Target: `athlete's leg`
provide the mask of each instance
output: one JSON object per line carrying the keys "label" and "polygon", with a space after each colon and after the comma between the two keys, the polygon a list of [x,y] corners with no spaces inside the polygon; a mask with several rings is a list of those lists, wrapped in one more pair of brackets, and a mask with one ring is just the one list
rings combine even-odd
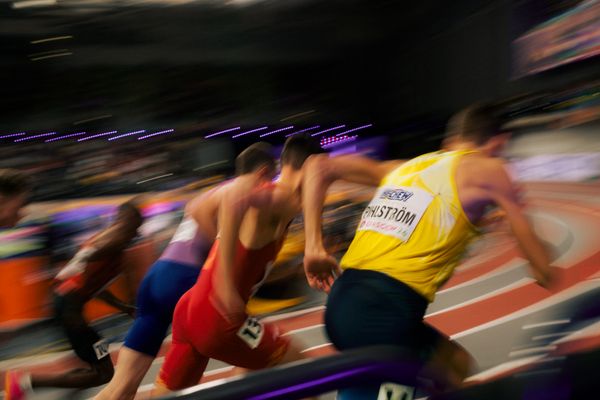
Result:
{"label": "athlete's leg", "polygon": [[124,346],[119,350],[118,363],[114,375],[109,384],[99,393],[93,398],[97,400],[105,400],[116,399],[123,400],[134,399],[141,383],[147,372],[150,368],[155,357],[128,348]]}
{"label": "athlete's leg", "polygon": [[[423,315],[427,304],[425,299],[405,285],[381,274],[371,271],[361,271],[351,270],[346,272],[333,285],[328,301],[325,319],[327,331],[333,343],[340,349],[346,349],[381,344],[399,346],[407,350],[407,356],[424,365],[422,375],[432,382],[434,390],[445,390],[459,386],[468,374],[472,365],[472,359],[464,349],[433,328],[423,322]],[[373,385],[369,390],[368,386],[341,390],[339,398],[344,400],[377,398],[382,388],[378,385]],[[406,377],[410,381],[415,377]]]}
{"label": "athlete's leg", "polygon": [[[438,332],[438,337],[434,344],[433,349],[428,365],[436,376],[446,380],[444,389],[455,389],[461,386],[463,382],[474,369],[475,362],[471,355],[461,346]],[[435,329],[427,325],[426,330],[433,330]]]}
{"label": "athlete's leg", "polygon": [[196,351],[190,343],[177,341],[173,338],[173,342],[166,357],[156,381],[153,396],[163,395],[171,391],[184,389],[198,384],[206,368],[209,359]]}
{"label": "athlete's leg", "polygon": [[261,322],[250,316],[243,325],[234,330],[230,329],[221,331],[221,344],[210,357],[236,366],[234,371],[240,373],[244,371],[260,369],[308,358],[302,351],[302,343],[282,335],[279,329],[273,324]]}
{"label": "athlete's leg", "polygon": [[135,397],[137,390],[159,351],[173,318],[173,313],[178,300],[194,283],[197,279],[198,269],[165,261],[159,260],[152,267],[140,285],[137,298],[138,315],[126,338],[124,345],[120,351],[115,375],[109,384],[97,395],[95,399],[131,399]]}
{"label": "athlete's leg", "polygon": [[160,395],[170,391],[183,389],[198,384],[208,363],[209,357],[197,350],[190,339],[192,334],[199,333],[189,327],[190,319],[188,317],[189,313],[199,310],[190,310],[189,304],[191,296],[191,292],[187,292],[179,301],[175,310],[173,320],[172,343],[160,371],[155,383],[156,388],[152,395]]}
{"label": "athlete's leg", "polygon": [[134,322],[128,333],[124,344],[119,353],[115,374],[109,384],[94,398],[103,400],[116,399],[133,399],[142,381],[160,348],[171,320],[169,319],[165,322],[158,316],[161,305],[154,301],[153,288],[156,280],[158,264],[154,264],[140,285],[136,301],[138,313]]}
{"label": "athlete's leg", "polygon": [[114,370],[109,352],[95,351],[96,344],[100,341],[100,336],[88,325],[83,316],[83,308],[84,302],[74,294],[68,294],[63,296],[57,296],[55,303],[56,318],[62,326],[74,350],[78,357],[90,364],[90,368],[73,370],[66,373],[57,375],[45,374],[32,374],[31,379],[32,387],[88,388],[101,385],[108,382],[113,376]]}
{"label": "athlete's leg", "polygon": [[75,369],[65,373],[57,375],[45,374],[31,374],[31,380],[32,388],[48,387],[67,388],[88,388],[102,385],[108,382],[113,375],[114,369],[109,357],[89,366],[90,368]]}
{"label": "athlete's leg", "polygon": [[303,352],[303,345],[297,340],[291,339],[284,354],[274,365],[284,364],[308,358]]}
{"label": "athlete's leg", "polygon": [[[398,346],[406,351],[407,360],[412,360],[416,363],[423,350],[420,342],[423,328],[422,317],[427,305],[427,300],[406,286],[381,273],[370,271],[347,270],[335,282],[328,297],[325,318],[326,331],[332,343],[340,350],[352,349],[375,345],[387,345]],[[387,384],[383,382],[373,382],[373,384],[348,388],[338,391],[338,399],[348,400],[363,399],[377,399],[382,389],[385,397]],[[403,397],[406,392],[409,399],[414,388],[404,387],[397,390]],[[416,375],[407,375],[405,384],[413,385]],[[427,354],[431,353],[430,347]]]}
{"label": "athlete's leg", "polygon": [[[303,351],[303,345],[297,340],[291,339],[283,356],[277,361],[272,365],[280,365],[289,363],[309,358]],[[317,400],[319,397],[308,397],[303,400]]]}
{"label": "athlete's leg", "polygon": [[[283,352],[283,356],[279,357],[274,357],[272,361],[272,365],[284,364],[308,358],[303,352],[302,345],[299,341],[295,340],[290,340]],[[232,370],[232,375],[236,376],[239,375],[243,375],[251,371],[250,369],[237,366]]]}
{"label": "athlete's leg", "polygon": [[207,356],[235,366],[239,369],[255,370],[308,358],[302,351],[303,347],[300,342],[293,340],[288,336],[283,335],[279,328],[275,324],[262,322],[252,317],[248,317],[242,325],[235,327],[227,326],[227,322],[222,319],[212,326],[213,329],[207,330],[192,338],[195,347]]}

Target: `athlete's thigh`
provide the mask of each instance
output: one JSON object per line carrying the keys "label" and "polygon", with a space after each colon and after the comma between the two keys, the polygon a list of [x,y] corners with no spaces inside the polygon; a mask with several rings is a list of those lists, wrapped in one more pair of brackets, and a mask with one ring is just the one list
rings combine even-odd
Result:
{"label": "athlete's thigh", "polygon": [[230,329],[220,334],[221,339],[218,345],[207,354],[208,356],[230,364],[249,369],[259,369],[278,364],[284,357],[290,345],[289,339],[283,336],[279,329],[275,324],[263,323],[249,316],[243,324],[235,329]]}
{"label": "athlete's thigh", "polygon": [[125,346],[151,356],[155,356],[159,351],[173,318],[173,314],[178,300],[194,284],[197,274],[195,269],[170,262],[159,260],[153,266],[142,282],[137,298],[138,310],[138,315],[125,341]]}
{"label": "athlete's thigh", "polygon": [[171,319],[178,300],[195,284],[200,269],[194,267],[167,260],[159,260],[155,265],[151,287],[151,296],[153,304],[162,314],[162,318],[167,319]]}
{"label": "athlete's thigh", "polygon": [[55,296],[55,309],[57,318],[61,325],[74,351],[79,358],[91,364],[101,363],[101,359],[108,354],[106,349],[98,352],[95,348],[101,338],[95,330],[89,326],[83,315],[83,301],[76,295],[67,294],[67,295],[59,295]]}
{"label": "athlete's thigh", "polygon": [[343,274],[334,285],[328,298],[325,316],[326,330],[333,344],[340,350],[373,345],[392,345],[413,348],[420,345],[423,327],[422,312],[424,299],[416,298],[417,294],[412,292],[409,288],[393,281],[382,274],[371,271],[352,271]]}

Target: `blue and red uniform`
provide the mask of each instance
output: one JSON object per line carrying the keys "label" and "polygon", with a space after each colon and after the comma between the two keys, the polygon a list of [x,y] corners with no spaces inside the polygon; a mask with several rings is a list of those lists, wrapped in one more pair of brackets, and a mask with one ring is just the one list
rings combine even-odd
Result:
{"label": "blue and red uniform", "polygon": [[136,319],[125,340],[124,346],[147,355],[155,357],[159,351],[173,318],[173,313],[176,305],[181,296],[193,286],[197,279],[201,267],[205,261],[213,241],[212,237],[208,238],[201,232],[193,218],[186,216],[182,221],[168,246],[158,260],[153,264],[141,283],[138,291],[136,303],[137,307]]}
{"label": "blue and red uniform", "polygon": [[[243,322],[233,324],[227,321],[215,305],[216,290],[213,285],[213,275],[220,266],[218,260],[219,240],[213,246],[197,282],[180,300],[176,307],[173,322],[173,334],[172,345],[160,372],[159,379],[169,390],[178,390],[198,384],[210,357],[227,363],[249,369],[258,369],[277,364],[285,354],[289,345],[289,340],[283,337],[275,325],[260,322],[253,318],[246,318]],[[284,241],[280,239],[257,249],[249,249],[238,241],[231,279],[245,304],[264,280]]]}

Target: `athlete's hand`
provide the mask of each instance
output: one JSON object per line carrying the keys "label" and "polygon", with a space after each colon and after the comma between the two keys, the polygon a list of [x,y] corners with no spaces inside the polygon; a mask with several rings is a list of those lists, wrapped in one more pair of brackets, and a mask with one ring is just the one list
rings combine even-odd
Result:
{"label": "athlete's hand", "polygon": [[538,284],[548,290],[552,291],[556,291],[560,281],[563,270],[559,267],[553,266],[549,266],[546,270],[542,271],[534,271],[533,274]]}
{"label": "athlete's hand", "polygon": [[304,260],[304,267],[305,273],[308,283],[312,288],[329,293],[335,279],[341,272],[337,260],[326,252],[324,249],[318,249],[316,250],[305,253]]}

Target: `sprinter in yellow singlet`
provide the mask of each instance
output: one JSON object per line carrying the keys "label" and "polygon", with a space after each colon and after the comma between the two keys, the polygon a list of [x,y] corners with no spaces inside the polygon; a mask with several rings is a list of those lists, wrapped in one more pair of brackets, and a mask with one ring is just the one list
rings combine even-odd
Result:
{"label": "sprinter in yellow singlet", "polygon": [[[459,112],[449,122],[443,150],[423,155],[406,162],[378,162],[359,156],[345,156],[333,158],[313,156],[306,166],[304,197],[306,244],[304,262],[307,279],[312,287],[330,292],[325,317],[326,330],[333,344],[340,350],[379,344],[399,345],[410,349],[418,359],[444,367],[449,386],[458,386],[469,372],[471,359],[466,351],[423,322],[423,315],[439,287],[448,280],[470,241],[478,234],[478,225],[487,209],[493,205],[502,209],[523,252],[530,262],[533,275],[542,286],[549,285],[550,271],[548,254],[536,236],[521,209],[516,191],[498,155],[510,135],[501,132],[499,122],[490,106],[476,105]],[[338,264],[324,249],[321,230],[323,199],[330,184],[339,179],[376,186],[376,193],[362,215],[353,241],[340,263],[343,274],[333,283]],[[377,398],[378,386],[374,388],[355,388],[339,392],[342,399]]]}

